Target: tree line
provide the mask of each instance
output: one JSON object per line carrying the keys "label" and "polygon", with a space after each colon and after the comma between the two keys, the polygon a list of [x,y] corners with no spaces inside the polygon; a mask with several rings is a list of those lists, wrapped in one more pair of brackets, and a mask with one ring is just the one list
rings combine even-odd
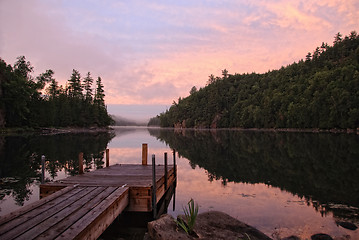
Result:
{"label": "tree line", "polygon": [[263,74],[252,73],[240,74],[229,74],[225,68],[222,72],[222,77],[215,77],[210,75],[206,86],[198,90],[193,86],[188,97],[178,99],[167,111],[152,119],[152,123],[159,122],[162,127],[230,128],[234,127],[247,128],[314,128],[327,129],[338,128],[342,129],[349,128],[355,129],[359,127],[359,35],[353,30],[349,36],[344,37],[339,33],[335,35],[332,47],[324,42],[312,52],[308,53],[304,59],[277,70],[269,71]]}
{"label": "tree line", "polygon": [[57,82],[54,77],[54,71],[50,69],[36,77],[32,77],[33,68],[30,62],[26,60],[24,56],[19,56],[13,67],[0,58],[0,127],[34,128],[43,127],[86,127],[97,126],[101,127],[110,125],[113,121],[107,111],[104,99],[105,95],[104,88],[101,77],[97,77],[95,89],[92,88],[94,80],[89,71],[82,79],[80,72],[74,69],[71,76],[64,87]]}

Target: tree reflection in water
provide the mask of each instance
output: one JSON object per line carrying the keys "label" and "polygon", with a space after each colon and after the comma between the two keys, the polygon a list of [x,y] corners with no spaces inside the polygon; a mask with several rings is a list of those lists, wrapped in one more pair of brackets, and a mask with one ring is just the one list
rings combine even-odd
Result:
{"label": "tree reflection in water", "polygon": [[49,176],[45,181],[52,181],[56,179],[59,172],[65,172],[65,175],[74,175],[78,174],[78,156],[79,152],[84,152],[84,163],[85,171],[89,171],[93,169],[102,168],[104,164],[104,152],[108,143],[115,136],[111,133],[83,133],[79,134],[65,134],[45,136],[41,135],[15,136],[6,136],[0,137],[0,200],[12,195],[17,205],[22,206],[25,201],[29,199],[31,194],[30,185],[41,179],[41,155],[46,156],[45,168]]}
{"label": "tree reflection in water", "polygon": [[209,181],[221,179],[223,186],[230,182],[255,183],[264,183],[285,190],[305,199],[306,204],[312,206],[323,215],[332,212],[335,218],[348,220],[359,223],[359,178],[356,177],[359,170],[359,136],[352,134],[331,134],[253,131],[225,130],[169,130],[149,129],[150,134],[165,142],[180,155],[190,160],[190,164],[193,169],[197,166],[206,169]]}

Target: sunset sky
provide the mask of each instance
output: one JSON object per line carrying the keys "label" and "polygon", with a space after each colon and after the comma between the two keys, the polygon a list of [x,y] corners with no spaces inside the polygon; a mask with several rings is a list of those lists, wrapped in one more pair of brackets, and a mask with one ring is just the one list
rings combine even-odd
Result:
{"label": "sunset sky", "polygon": [[0,57],[9,64],[13,64],[18,56],[23,55],[34,65],[34,77],[48,69],[54,70],[56,79],[63,86],[70,77],[73,69],[78,69],[83,77],[89,70],[93,77],[101,76],[105,87],[106,103],[109,107],[109,112],[132,118],[128,107],[140,117],[155,115],[167,108],[180,97],[186,97],[193,86],[204,87],[210,74],[221,76],[221,70],[226,68],[231,74],[253,72],[261,73],[290,64],[303,58],[323,42],[331,45],[337,31],[347,36],[353,30],[359,31],[359,0],[323,0],[319,1],[299,0],[217,0],[209,1],[191,0],[163,1],[133,0],[129,1],[109,0],[103,1],[83,0],[0,0]]}

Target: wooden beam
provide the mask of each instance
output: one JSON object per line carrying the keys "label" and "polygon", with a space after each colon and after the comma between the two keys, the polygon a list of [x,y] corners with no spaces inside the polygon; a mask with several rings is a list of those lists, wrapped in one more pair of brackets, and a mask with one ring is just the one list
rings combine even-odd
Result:
{"label": "wooden beam", "polygon": [[143,143],[142,146],[142,165],[147,165],[148,153],[148,145],[147,143]]}
{"label": "wooden beam", "polygon": [[167,152],[165,152],[164,155],[164,179],[165,189],[166,191],[168,187],[167,184],[168,177],[167,174],[168,174],[167,171]]}
{"label": "wooden beam", "polygon": [[109,167],[109,159],[110,161],[109,153],[109,149],[106,149],[106,167]]}
{"label": "wooden beam", "polygon": [[156,210],[156,202],[157,204],[156,197],[156,192],[157,188],[156,183],[156,169],[155,160],[155,156],[153,153],[152,158],[152,202],[153,218],[156,218],[157,215]]}

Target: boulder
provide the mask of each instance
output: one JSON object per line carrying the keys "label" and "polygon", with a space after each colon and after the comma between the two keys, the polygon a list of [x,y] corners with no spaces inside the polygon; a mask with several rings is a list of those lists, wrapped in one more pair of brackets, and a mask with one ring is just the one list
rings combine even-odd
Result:
{"label": "boulder", "polygon": [[177,225],[174,219],[171,215],[166,214],[164,215],[163,215],[158,219],[154,221],[149,222],[148,225],[148,235],[149,239],[156,240],[177,239],[189,240],[193,238],[189,237],[184,231],[180,231],[177,227]]}
{"label": "boulder", "polygon": [[177,227],[173,217],[169,215],[164,215],[159,219],[148,223],[148,233],[150,238],[156,240],[179,239],[226,239],[236,239],[267,240],[271,239],[263,233],[256,229],[224,213],[215,211],[205,212],[197,216],[194,232],[199,236],[195,237],[187,235],[183,229]]}

